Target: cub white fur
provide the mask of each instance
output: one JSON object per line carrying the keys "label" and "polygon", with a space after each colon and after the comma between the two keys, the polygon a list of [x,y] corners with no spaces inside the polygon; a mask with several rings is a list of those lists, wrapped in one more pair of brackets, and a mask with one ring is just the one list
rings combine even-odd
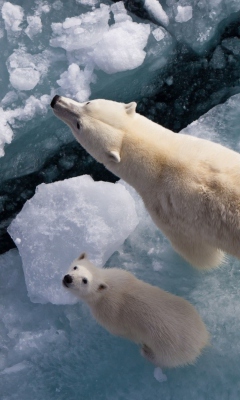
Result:
{"label": "cub white fur", "polygon": [[240,158],[239,154],[216,143],[182,134],[177,134],[151,121],[135,112],[136,103],[125,104],[100,99],[85,103],[79,103],[73,100],[56,95],[51,103],[54,113],[68,125],[79,142],[90,154],[116,175],[122,178],[136,189],[141,196],[154,222],[170,240],[174,248],[189,262],[199,268],[205,269],[217,266],[224,260],[224,251],[240,258]]}
{"label": "cub white fur", "polygon": [[159,288],[146,283],[138,279],[130,273],[124,270],[116,268],[101,269],[94,266],[87,258],[84,252],[78,259],[74,260],[67,274],[63,279],[63,285],[79,298],[88,304],[93,315],[100,324],[113,334],[124,337],[133,341],[141,346],[141,354],[154,364],[160,367],[175,367],[193,363],[200,354],[203,348],[208,344],[209,336],[204,324],[196,310],[188,301],[164,291]]}

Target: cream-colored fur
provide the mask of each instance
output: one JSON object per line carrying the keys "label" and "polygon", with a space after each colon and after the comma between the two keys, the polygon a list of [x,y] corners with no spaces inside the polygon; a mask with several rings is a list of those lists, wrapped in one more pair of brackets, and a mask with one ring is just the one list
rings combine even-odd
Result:
{"label": "cream-colored fur", "polygon": [[[127,271],[116,268],[102,269],[95,267],[83,253],[78,259],[74,260],[67,274],[63,280],[63,284],[77,296],[88,304],[94,316],[100,324],[113,334],[129,339],[140,345],[142,355],[159,367],[175,367],[194,362],[208,342],[209,336],[204,324],[194,307],[187,301],[140,280]],[[83,278],[87,279],[87,283],[83,283]]]}
{"label": "cream-colored fur", "polygon": [[217,266],[224,260],[224,251],[240,259],[240,155],[235,152],[216,143],[182,134],[177,134],[151,121],[135,112],[136,103],[125,104],[104,100],[94,100],[89,103],[79,103],[67,98],[59,97],[53,105],[53,110],[56,115],[69,125],[74,135],[81,145],[95,158],[102,163],[111,171],[134,187],[141,196],[154,222],[170,240],[175,250],[193,265],[202,269],[206,269]]}

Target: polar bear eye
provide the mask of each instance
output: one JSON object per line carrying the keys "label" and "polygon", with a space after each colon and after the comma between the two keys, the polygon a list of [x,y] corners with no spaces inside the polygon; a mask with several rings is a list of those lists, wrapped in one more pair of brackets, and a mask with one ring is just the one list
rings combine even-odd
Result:
{"label": "polar bear eye", "polygon": [[76,266],[72,269],[77,270],[78,267]]}
{"label": "polar bear eye", "polygon": [[90,104],[90,102],[87,102],[86,105]]}
{"label": "polar bear eye", "polygon": [[82,281],[85,285],[86,284],[88,283],[88,280],[85,278],[83,278]]}

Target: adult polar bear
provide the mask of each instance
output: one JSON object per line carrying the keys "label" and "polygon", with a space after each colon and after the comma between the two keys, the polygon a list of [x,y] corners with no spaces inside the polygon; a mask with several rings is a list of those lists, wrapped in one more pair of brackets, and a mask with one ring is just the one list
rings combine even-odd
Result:
{"label": "adult polar bear", "polygon": [[217,266],[224,260],[224,251],[240,258],[240,158],[239,154],[216,143],[182,134],[177,134],[147,119],[136,112],[136,102],[125,104],[101,99],[80,103],[65,97],[56,95],[51,103],[55,115],[65,122],[71,129],[78,142],[99,162],[104,164],[108,169],[134,187],[141,196],[153,220],[171,242],[175,250],[179,253],[191,264],[202,269],[206,269]]}

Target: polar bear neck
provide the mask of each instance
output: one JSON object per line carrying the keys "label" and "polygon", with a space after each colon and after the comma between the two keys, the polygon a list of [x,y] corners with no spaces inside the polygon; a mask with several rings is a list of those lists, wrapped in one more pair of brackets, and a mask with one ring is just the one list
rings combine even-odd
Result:
{"label": "polar bear neck", "polygon": [[132,186],[142,195],[152,187],[152,181],[158,178],[161,173],[163,167],[165,168],[172,163],[174,158],[176,159],[174,150],[177,146],[175,145],[177,134],[163,127],[136,113],[134,117],[134,123],[124,131],[120,155],[121,159],[121,163],[109,163],[105,165],[109,170],[124,180]]}

